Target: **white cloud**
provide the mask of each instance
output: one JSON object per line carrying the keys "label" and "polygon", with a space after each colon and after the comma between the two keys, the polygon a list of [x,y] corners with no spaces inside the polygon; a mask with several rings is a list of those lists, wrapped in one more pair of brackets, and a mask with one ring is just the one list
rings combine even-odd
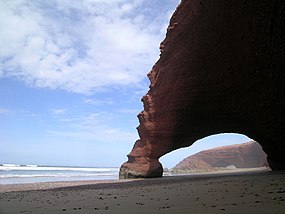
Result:
{"label": "white cloud", "polygon": [[108,112],[94,112],[77,116],[61,115],[64,117],[58,118],[58,121],[62,123],[60,127],[65,127],[61,130],[60,128],[47,130],[48,137],[53,137],[56,139],[62,139],[71,141],[88,142],[106,143],[115,142],[121,143],[126,142],[134,142],[138,137],[135,129],[131,132],[117,127],[112,122],[115,118],[113,114]]}
{"label": "white cloud", "polygon": [[42,120],[42,115],[40,113],[28,110],[22,109],[12,109],[14,110],[9,110],[9,114],[10,112],[14,113],[9,116],[15,117],[19,120],[23,121],[32,120],[30,121],[36,120],[37,122],[38,123],[42,121],[41,118]]}
{"label": "white cloud", "polygon": [[57,115],[61,115],[66,113],[66,109],[62,108],[58,108],[60,109],[52,109],[51,112],[52,114]]}
{"label": "white cloud", "polygon": [[8,109],[2,108],[0,108],[0,114],[6,114],[10,112],[12,112]]}
{"label": "white cloud", "polygon": [[67,90],[67,91],[88,94],[101,89],[116,86],[135,86],[141,82],[152,65],[158,57],[158,45],[164,36],[160,29],[167,22],[168,14],[164,13],[165,19],[157,19],[139,11],[146,1],[130,0],[99,0],[77,1],[58,0],[44,1],[20,1],[0,1],[0,76],[20,79],[33,86]]}
{"label": "white cloud", "polygon": [[69,140],[70,141],[87,142],[102,143],[110,144],[108,143],[124,143],[135,142],[135,140],[139,138],[138,137],[136,133],[134,131],[133,133],[120,130],[121,129],[114,129],[110,128],[108,129],[104,128],[99,128],[90,132],[92,131],[64,131],[52,130],[48,131],[48,133],[49,137],[53,137],[58,140],[63,139],[65,141]]}
{"label": "white cloud", "polygon": [[84,98],[83,101],[83,103],[91,105],[110,105],[114,104],[114,101],[112,99],[108,99],[107,97],[107,99],[103,99],[103,100],[98,99]]}

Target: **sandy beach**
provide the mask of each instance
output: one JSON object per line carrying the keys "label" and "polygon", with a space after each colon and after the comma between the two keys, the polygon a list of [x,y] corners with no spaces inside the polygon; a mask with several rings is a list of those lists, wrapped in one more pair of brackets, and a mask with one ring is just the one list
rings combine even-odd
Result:
{"label": "sandy beach", "polygon": [[25,213],[118,213],[173,213],[177,214],[192,213],[278,213],[285,213],[285,172],[256,171],[254,172],[239,172],[228,174],[223,173],[174,176],[153,179],[97,181],[63,182],[14,185],[0,185],[0,214]]}

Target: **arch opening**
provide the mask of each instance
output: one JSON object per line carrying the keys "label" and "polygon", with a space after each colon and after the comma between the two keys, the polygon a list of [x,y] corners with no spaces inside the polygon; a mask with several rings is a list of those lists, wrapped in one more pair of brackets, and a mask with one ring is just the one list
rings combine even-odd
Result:
{"label": "arch opening", "polygon": [[225,171],[227,172],[255,170],[270,170],[267,160],[267,155],[263,150],[259,143],[245,135],[237,133],[222,133],[220,134],[216,134],[205,137],[196,141],[191,145],[187,147],[178,149],[163,156],[159,159],[163,166],[165,175],[207,172],[218,172]]}

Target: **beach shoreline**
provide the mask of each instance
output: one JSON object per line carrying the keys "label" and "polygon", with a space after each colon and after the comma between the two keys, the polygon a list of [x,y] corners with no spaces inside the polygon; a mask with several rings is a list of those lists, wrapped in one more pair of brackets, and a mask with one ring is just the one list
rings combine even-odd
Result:
{"label": "beach shoreline", "polygon": [[222,212],[229,213],[285,213],[285,171],[276,172],[260,170],[252,172],[218,173],[189,175],[167,176],[160,178],[147,179],[92,181],[40,183],[33,184],[5,185],[0,185],[0,213],[6,214],[11,213],[107,213],[148,213],[189,213],[190,211],[194,213],[218,213]]}
{"label": "beach shoreline", "polygon": [[[43,182],[26,183],[4,184],[0,184],[0,193],[7,192],[23,191],[40,190],[45,190],[58,188],[65,187],[71,187],[87,185],[97,185],[102,184],[111,185],[115,183],[118,183],[134,181],[141,180],[139,179],[107,179],[103,180],[102,179],[98,180],[85,180],[65,181]],[[174,176],[188,176],[194,178],[194,177],[198,177],[218,175],[233,175],[250,173],[261,172],[265,172],[270,171],[270,169],[266,167],[260,167],[256,168],[243,168],[232,170],[220,170],[209,172],[198,172],[194,173],[176,174],[171,174],[167,173],[162,177],[164,178],[168,178]]]}

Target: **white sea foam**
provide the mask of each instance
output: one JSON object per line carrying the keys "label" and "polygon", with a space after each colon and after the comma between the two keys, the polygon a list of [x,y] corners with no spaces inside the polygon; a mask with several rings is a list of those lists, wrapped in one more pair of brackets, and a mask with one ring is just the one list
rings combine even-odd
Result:
{"label": "white sea foam", "polygon": [[4,164],[0,165],[0,184],[19,183],[31,183],[40,182],[59,181],[82,180],[90,179],[94,180],[99,179],[97,180],[108,179],[118,179],[119,168],[101,168],[79,167],[62,167],[29,165]]}
{"label": "white sea foam", "polygon": [[115,176],[118,174],[116,173],[102,173],[100,174],[36,174],[30,175],[32,174],[24,175],[17,174],[13,175],[9,174],[5,175],[0,175],[0,178],[4,179],[11,178],[30,178],[47,177],[57,177],[62,178],[67,177],[65,178],[74,177],[92,177],[99,176],[97,177],[110,176]]}
{"label": "white sea foam", "polygon": [[39,167],[36,165],[25,165],[28,167]]}
{"label": "white sea foam", "polygon": [[19,167],[21,165],[11,164],[2,164],[2,166],[7,167]]}
{"label": "white sea foam", "polygon": [[27,170],[46,171],[80,171],[97,172],[110,172],[116,170],[116,168],[90,168],[72,167],[43,167],[35,165],[28,165],[24,166],[8,164],[2,164],[2,166],[0,166],[0,170],[4,170],[8,171],[15,170]]}

